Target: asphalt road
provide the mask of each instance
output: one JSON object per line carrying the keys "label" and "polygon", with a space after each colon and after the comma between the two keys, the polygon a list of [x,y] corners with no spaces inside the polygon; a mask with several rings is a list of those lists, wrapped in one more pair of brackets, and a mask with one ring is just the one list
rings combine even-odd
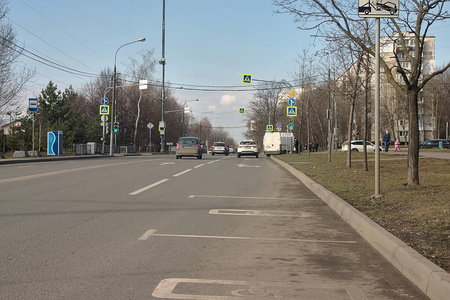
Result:
{"label": "asphalt road", "polygon": [[243,158],[205,155],[202,160],[187,158],[176,160],[174,155],[156,155],[0,165],[0,299],[280,299],[359,299],[428,299],[314,194],[304,187],[296,178],[268,158]]}

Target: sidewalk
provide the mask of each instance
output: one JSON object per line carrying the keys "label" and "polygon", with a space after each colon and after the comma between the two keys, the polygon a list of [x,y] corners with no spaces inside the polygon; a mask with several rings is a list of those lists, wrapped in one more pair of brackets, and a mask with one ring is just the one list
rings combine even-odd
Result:
{"label": "sidewalk", "polygon": [[[426,294],[431,300],[447,300],[450,293],[450,274],[427,259],[396,237],[390,233],[339,197],[326,189],[289,164],[271,156],[271,159],[275,161],[296,177],[306,186],[326,203],[378,251],[407,278]],[[448,159],[450,158],[450,153],[442,153],[443,155],[435,155],[441,152],[422,152],[420,156]]]}

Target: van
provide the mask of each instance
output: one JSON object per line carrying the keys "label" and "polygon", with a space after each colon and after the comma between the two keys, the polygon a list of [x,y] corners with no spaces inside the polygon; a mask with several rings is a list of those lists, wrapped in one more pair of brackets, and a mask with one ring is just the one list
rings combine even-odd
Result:
{"label": "van", "polygon": [[290,136],[282,136],[287,134],[285,133],[277,132],[266,132],[263,138],[263,142],[264,154],[268,157],[273,154],[274,155],[285,153],[292,150],[292,135],[290,132],[288,135]]}

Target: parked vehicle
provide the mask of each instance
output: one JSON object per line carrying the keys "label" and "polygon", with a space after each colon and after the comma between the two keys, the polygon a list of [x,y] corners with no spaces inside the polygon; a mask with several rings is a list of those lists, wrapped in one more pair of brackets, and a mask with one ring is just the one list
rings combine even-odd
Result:
{"label": "parked vehicle", "polygon": [[211,153],[212,155],[219,154],[223,154],[227,156],[229,155],[229,150],[227,145],[223,142],[216,142],[212,145],[211,149]]}
{"label": "parked vehicle", "polygon": [[283,137],[281,133],[282,132],[266,132],[263,138],[263,148],[264,154],[268,157],[270,157],[270,155],[276,155],[280,154],[285,153],[289,150],[290,150],[290,143],[292,142],[292,138],[290,137]]}
{"label": "parked vehicle", "polygon": [[229,150],[229,153],[235,153],[236,151],[235,147],[233,146],[228,146]]}
{"label": "parked vehicle", "polygon": [[240,142],[240,143],[237,150],[237,154],[238,158],[239,158],[244,155],[246,155],[255,156],[257,159],[259,154],[259,149],[255,141],[251,140],[244,140]]}
{"label": "parked vehicle", "polygon": [[[355,141],[351,141],[351,151],[356,152],[363,152],[363,140],[353,140]],[[366,146],[367,152],[375,152],[376,147],[375,144],[372,143],[368,141],[366,141]],[[342,151],[348,151],[348,141],[347,141],[342,144]],[[382,152],[383,151],[381,147],[380,148],[380,152]]]}
{"label": "parked vehicle", "polygon": [[[450,149],[450,140],[442,139],[431,139],[433,140],[428,140],[423,142],[419,144],[419,149],[434,148],[439,148],[441,147],[446,149]],[[442,146],[439,145],[443,144],[442,145]]]}
{"label": "parked vehicle", "polygon": [[202,159],[202,147],[200,142],[198,138],[194,137],[181,137],[178,141],[176,147],[176,159],[180,159],[184,156],[193,157],[197,157],[197,159]]}

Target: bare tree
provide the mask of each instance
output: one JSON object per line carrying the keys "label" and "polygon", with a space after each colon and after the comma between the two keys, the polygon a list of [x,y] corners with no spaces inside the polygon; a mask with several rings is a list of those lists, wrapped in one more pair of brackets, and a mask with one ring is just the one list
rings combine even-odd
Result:
{"label": "bare tree", "polygon": [[[413,53],[406,53],[411,63],[410,68],[404,68],[401,64],[397,54],[393,48],[396,61],[396,65],[393,69],[385,59],[381,58],[380,63],[384,73],[390,84],[394,86],[396,90],[405,94],[409,107],[409,133],[408,166],[408,185],[419,185],[419,146],[418,94],[434,76],[442,73],[450,67],[450,64],[423,77],[423,56],[425,41],[430,28],[436,22],[449,18],[448,14],[444,9],[445,0],[419,0],[417,1],[403,1],[399,18],[391,18],[385,19],[384,34],[389,37],[396,38],[396,43],[406,48],[407,34],[412,34],[415,46]],[[330,0],[325,2],[321,0],[305,0],[301,1],[291,0],[274,0],[274,4],[280,7],[279,13],[288,13],[293,15],[301,30],[316,29],[320,37],[329,38],[333,41],[337,33],[347,38],[374,57],[375,53],[373,27],[374,20],[365,18],[361,19],[356,16],[356,8],[354,2],[343,0]],[[393,75],[394,69],[401,75],[401,80],[396,79]]]}
{"label": "bare tree", "polygon": [[5,0],[0,0],[0,116],[12,109],[10,108],[18,105],[19,97],[20,93],[24,90],[26,83],[34,76],[35,72],[23,67],[19,69],[17,65],[19,56],[21,55],[24,49],[16,43],[16,35],[12,27],[5,19],[8,12],[7,1]]}
{"label": "bare tree", "polygon": [[[140,63],[137,59],[130,58],[130,65],[128,66],[128,70],[131,74],[133,83],[137,83],[141,80],[151,80],[155,71],[156,60],[153,57],[153,51],[146,50],[148,51],[140,51],[141,61]],[[139,89],[139,96],[136,105],[136,111],[135,116],[136,116],[134,128],[133,141],[133,145],[136,145],[140,119],[141,117],[141,104],[143,97],[143,91],[146,90]]]}
{"label": "bare tree", "polygon": [[250,130],[246,135],[258,142],[257,143],[262,144],[262,140],[267,125],[271,125],[283,118],[282,109],[283,105],[282,100],[285,99],[285,93],[288,92],[287,83],[283,81],[282,82],[272,81],[263,81],[258,85],[258,89],[254,96],[254,98],[250,100],[249,107],[249,111],[246,117],[247,119],[248,127]]}

